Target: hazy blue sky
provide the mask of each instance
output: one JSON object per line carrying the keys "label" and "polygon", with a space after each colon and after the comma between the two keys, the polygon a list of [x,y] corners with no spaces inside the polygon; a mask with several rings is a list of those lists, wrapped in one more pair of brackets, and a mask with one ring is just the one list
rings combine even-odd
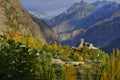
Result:
{"label": "hazy blue sky", "polygon": [[[80,2],[80,0],[20,0],[23,5],[26,9],[31,9],[35,8],[37,10],[45,16],[45,18],[49,18],[59,14],[66,10],[67,9],[75,3],[78,2]],[[95,1],[99,1],[97,0],[83,0],[90,3],[91,3]],[[115,1],[120,2],[120,0],[108,0],[111,1]]]}

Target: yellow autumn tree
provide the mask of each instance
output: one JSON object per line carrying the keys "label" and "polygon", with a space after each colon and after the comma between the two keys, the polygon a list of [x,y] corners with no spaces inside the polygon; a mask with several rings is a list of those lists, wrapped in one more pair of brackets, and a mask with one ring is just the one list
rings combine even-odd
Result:
{"label": "yellow autumn tree", "polygon": [[101,80],[108,80],[107,72],[104,70],[101,75]]}
{"label": "yellow autumn tree", "polygon": [[67,66],[65,66],[62,72],[62,80],[76,80],[76,69],[71,65]]}
{"label": "yellow autumn tree", "polygon": [[77,57],[79,61],[83,61],[85,59],[83,57],[78,54],[76,54]]}
{"label": "yellow autumn tree", "polygon": [[5,37],[6,35],[7,40],[13,40],[17,42],[20,42],[24,44],[29,47],[37,49],[41,49],[43,47],[44,43],[43,44],[38,40],[35,38],[31,36],[22,35],[16,32],[12,31],[6,31],[8,32],[4,32]]}

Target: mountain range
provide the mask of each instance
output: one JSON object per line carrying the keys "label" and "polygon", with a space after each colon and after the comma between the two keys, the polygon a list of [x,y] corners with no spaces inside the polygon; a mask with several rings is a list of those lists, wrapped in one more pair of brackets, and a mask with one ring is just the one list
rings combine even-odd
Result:
{"label": "mountain range", "polygon": [[119,28],[120,22],[120,4],[116,3],[117,2],[105,1],[97,1],[93,3],[89,4],[83,1],[80,2],[75,4],[70,8],[63,13],[59,15],[48,21],[47,22],[54,30],[57,34],[57,38],[61,44],[66,45],[72,46],[76,46],[82,37],[83,38],[84,38],[86,42],[93,43],[95,46],[104,47],[111,44],[111,42],[112,42],[120,37],[120,26]]}
{"label": "mountain range", "polygon": [[43,21],[39,19],[38,19],[33,15],[29,14],[22,6],[23,5],[21,5],[19,0],[0,0],[0,31],[2,35],[2,32],[7,31],[14,31],[20,34],[25,35],[33,36],[34,37],[45,43],[48,41],[52,41],[56,38],[55,35],[54,31]]}
{"label": "mountain range", "polygon": [[103,1],[99,1],[89,4],[83,1],[80,2],[75,4],[70,8],[61,14],[48,21],[44,21],[38,18],[39,15],[39,13],[37,17],[35,14],[32,14],[25,10],[20,3],[19,0],[1,0],[0,3],[0,34],[3,34],[4,31],[14,31],[23,35],[27,35],[32,36],[40,40],[45,43],[47,42],[51,42],[57,39],[59,43],[60,43],[63,45],[73,46],[77,46],[80,40],[80,39],[84,38],[86,42],[91,43],[95,44],[94,45],[99,47],[105,51],[109,52],[112,48],[120,48],[119,44],[120,42],[120,26],[119,28],[120,22],[120,4],[116,3],[117,2]]}

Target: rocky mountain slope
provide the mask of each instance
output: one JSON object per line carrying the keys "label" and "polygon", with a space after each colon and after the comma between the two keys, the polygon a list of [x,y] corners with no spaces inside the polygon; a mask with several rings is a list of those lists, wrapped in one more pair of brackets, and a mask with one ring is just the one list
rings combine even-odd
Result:
{"label": "rocky mountain slope", "polygon": [[50,28],[48,24],[47,24],[42,20],[39,19],[33,15],[31,15],[32,20],[38,25],[39,25],[43,35],[44,35],[44,37],[47,42],[51,42],[55,40],[56,39],[56,35],[53,29]]}
{"label": "rocky mountain slope", "polygon": [[81,2],[74,5],[69,9],[65,12],[54,18],[50,21],[48,22],[58,35],[58,39],[62,44],[71,46],[75,46],[79,42],[80,38],[84,38],[87,42],[93,43],[94,45],[102,47],[107,45],[111,43],[111,42],[119,37],[120,31],[119,33],[120,27],[119,28],[120,20],[120,6],[119,4],[115,2],[103,1],[97,1],[97,2],[90,4],[84,3],[86,2]]}
{"label": "rocky mountain slope", "polygon": [[[50,36],[48,35],[53,36],[51,34],[47,35],[49,34],[45,34],[49,28],[50,27],[43,22],[44,21],[39,20],[39,22],[35,22],[35,17],[33,21],[33,16],[31,19],[31,16],[22,6],[19,1],[20,0],[0,0],[0,32],[2,33],[4,31],[14,31],[23,35],[29,35],[34,37],[44,42],[47,42],[45,41],[49,38],[46,36]],[[47,30],[46,31],[42,31],[41,27],[42,28],[47,28]],[[54,34],[53,32],[50,28],[49,33],[51,33],[51,31],[53,35]],[[52,37],[50,37],[52,38],[54,38]],[[54,37],[55,38],[55,35]]]}

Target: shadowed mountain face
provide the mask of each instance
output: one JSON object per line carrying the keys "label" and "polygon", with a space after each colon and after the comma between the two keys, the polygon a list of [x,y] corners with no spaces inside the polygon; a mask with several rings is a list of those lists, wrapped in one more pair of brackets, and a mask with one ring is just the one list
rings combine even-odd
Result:
{"label": "shadowed mountain face", "polygon": [[[50,29],[48,25],[46,25],[43,21],[39,20],[39,22],[34,22],[36,21],[35,19],[37,18],[34,18],[34,21],[32,16],[32,19],[31,16],[21,5],[19,1],[20,0],[0,0],[0,32],[4,31],[8,31],[8,30],[17,32],[24,35],[29,35],[34,37],[44,42],[46,42],[46,41],[48,38],[48,36],[53,36],[52,37],[48,39],[54,38],[56,37],[51,35],[51,32],[53,34],[55,33]],[[46,31],[43,31],[42,32],[43,28],[46,29],[47,27],[47,30]],[[48,30],[50,34],[45,34],[45,32],[47,32],[47,31]]]}
{"label": "shadowed mountain face", "polygon": [[83,37],[88,41],[93,43],[97,46],[98,46],[102,47],[107,45],[111,43],[111,42],[119,37],[120,37],[119,33],[120,35],[120,30],[119,32],[120,28],[119,26],[120,24],[120,17],[114,17],[116,18],[111,19],[113,20],[105,21],[102,23],[94,26],[85,33]]}
{"label": "shadowed mountain face", "polygon": [[120,38],[117,39],[113,41],[108,45],[102,48],[101,49],[108,53],[111,53],[113,49],[120,49]]}
{"label": "shadowed mountain face", "polygon": [[39,25],[43,35],[44,35],[45,40],[48,42],[53,42],[56,38],[56,33],[55,35],[54,30],[51,29],[48,24],[47,25],[44,21],[37,18],[33,15],[31,15],[31,17],[35,23]]}
{"label": "shadowed mountain face", "polygon": [[58,39],[63,45],[76,46],[78,42],[79,42],[81,38],[83,38],[88,42],[93,43],[94,45],[102,47],[105,46],[109,45],[111,42],[119,37],[120,37],[120,26],[119,28],[120,22],[120,6],[119,4],[115,2],[103,1],[97,1],[97,2],[90,4],[88,4],[84,2],[77,3],[75,4],[69,9],[65,12],[61,14],[49,21],[48,22],[58,35]]}

